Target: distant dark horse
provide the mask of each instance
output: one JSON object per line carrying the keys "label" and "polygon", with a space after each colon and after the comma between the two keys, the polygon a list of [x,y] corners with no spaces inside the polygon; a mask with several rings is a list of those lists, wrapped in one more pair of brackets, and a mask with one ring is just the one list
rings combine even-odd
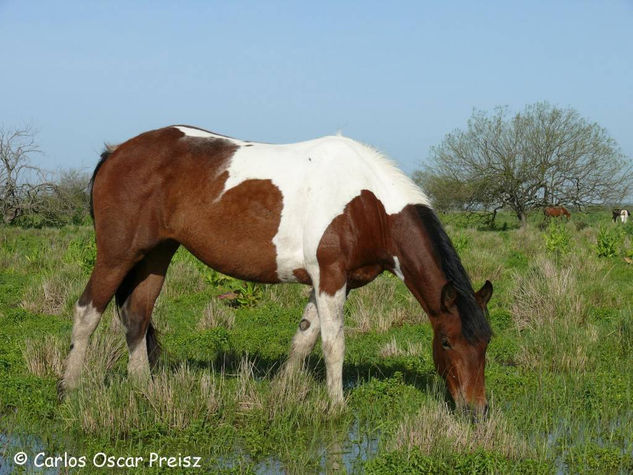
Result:
{"label": "distant dark horse", "polygon": [[546,218],[566,216],[567,220],[569,220],[571,216],[568,210],[563,206],[549,206],[544,208],[544,214]]}
{"label": "distant dark horse", "polygon": [[630,215],[630,214],[629,210],[625,209],[615,208],[612,211],[612,219],[614,223],[617,221],[618,217],[619,217],[622,223],[626,224]]}
{"label": "distant dark horse", "polygon": [[433,355],[437,371],[443,376],[455,403],[484,413],[487,406],[484,379],[485,354],[492,331],[486,319],[486,305],[493,292],[489,281],[476,293],[455,250],[423,192],[405,174],[372,148],[344,137],[326,137],[295,144],[278,145],[241,141],[189,126],[172,126],[139,135],[116,147],[106,149],[92,177],[91,200],[97,247],[96,263],[87,286],[76,304],[71,349],[66,364],[63,388],[77,387],[89,339],[113,295],[125,326],[129,353],[128,374],[134,378],[148,379],[156,342],[150,318],[170,261],[180,244],[213,269],[240,279],[265,283],[299,282],[314,287],[292,342],[287,368],[298,368],[321,336],[329,397],[337,404],[343,401],[342,367],[344,358],[343,307],[349,290],[367,284],[385,270],[399,276],[424,309],[434,330]]}

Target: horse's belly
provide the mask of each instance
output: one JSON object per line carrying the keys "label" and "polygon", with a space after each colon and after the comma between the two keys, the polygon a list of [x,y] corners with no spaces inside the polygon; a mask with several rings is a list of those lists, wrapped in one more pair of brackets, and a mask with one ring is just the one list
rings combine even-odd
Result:
{"label": "horse's belly", "polygon": [[222,273],[239,279],[262,283],[299,282],[306,283],[310,280],[305,271],[304,261],[287,252],[282,252],[278,255],[272,252],[269,246],[263,244],[255,245],[250,241],[238,240],[230,242],[224,241],[226,245],[216,246],[210,242],[193,244],[189,242],[182,244],[199,259],[210,267]]}

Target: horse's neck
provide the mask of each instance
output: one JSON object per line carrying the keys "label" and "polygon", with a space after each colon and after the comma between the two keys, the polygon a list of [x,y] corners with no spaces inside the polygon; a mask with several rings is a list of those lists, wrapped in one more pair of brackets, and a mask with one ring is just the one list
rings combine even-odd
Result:
{"label": "horse's neck", "polygon": [[396,225],[392,234],[392,238],[395,248],[395,255],[398,259],[399,271],[405,284],[423,307],[427,314],[432,314],[439,311],[441,291],[447,280],[440,263],[432,240],[433,236],[425,227],[423,222],[414,210],[406,209],[396,217]]}

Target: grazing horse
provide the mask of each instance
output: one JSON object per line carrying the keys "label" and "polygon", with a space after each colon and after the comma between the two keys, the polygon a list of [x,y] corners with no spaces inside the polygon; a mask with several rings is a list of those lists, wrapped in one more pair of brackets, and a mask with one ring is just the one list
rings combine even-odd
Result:
{"label": "grazing horse", "polygon": [[566,216],[567,220],[569,220],[571,215],[567,209],[563,206],[549,206],[544,208],[544,213],[545,217],[557,217]]}
{"label": "grazing horse", "polygon": [[620,212],[621,214],[622,209],[618,208],[613,208],[612,211],[612,219],[613,223],[616,223],[618,218],[620,217]]}
{"label": "grazing horse", "polygon": [[625,209],[618,208],[614,208],[613,210],[612,208],[612,219],[614,223],[617,222],[618,218],[620,218],[620,221],[624,224],[626,224],[630,215],[630,214],[629,210]]}
{"label": "grazing horse", "polygon": [[298,368],[321,335],[329,397],[335,404],[343,401],[342,369],[344,356],[343,307],[349,290],[367,284],[385,270],[401,278],[428,315],[434,331],[432,347],[435,364],[456,403],[482,413],[487,408],[484,380],[485,353],[491,336],[486,307],[494,289],[488,281],[476,292],[427,197],[405,174],[372,148],[345,137],[331,136],[294,144],[278,145],[242,141],[188,126],[171,126],[141,134],[120,145],[105,148],[91,180],[91,213],[94,221],[97,249],[96,263],[86,287],[75,306],[71,345],[61,389],[77,387],[89,339],[113,295],[124,325],[129,353],[128,376],[148,379],[157,344],[151,322],[152,309],[163,284],[169,263],[180,244],[213,269],[236,278],[263,283],[299,282],[314,287],[291,345],[287,368]]}

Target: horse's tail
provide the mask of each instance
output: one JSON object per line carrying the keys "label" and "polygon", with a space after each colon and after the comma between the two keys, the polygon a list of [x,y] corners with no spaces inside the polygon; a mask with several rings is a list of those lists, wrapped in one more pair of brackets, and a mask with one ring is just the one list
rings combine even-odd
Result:
{"label": "horse's tail", "polygon": [[98,172],[101,167],[112,153],[115,151],[118,146],[114,145],[105,144],[104,151],[100,154],[100,159],[95,168],[89,183],[89,199],[90,215],[94,223],[94,214],[93,191],[94,183]]}

